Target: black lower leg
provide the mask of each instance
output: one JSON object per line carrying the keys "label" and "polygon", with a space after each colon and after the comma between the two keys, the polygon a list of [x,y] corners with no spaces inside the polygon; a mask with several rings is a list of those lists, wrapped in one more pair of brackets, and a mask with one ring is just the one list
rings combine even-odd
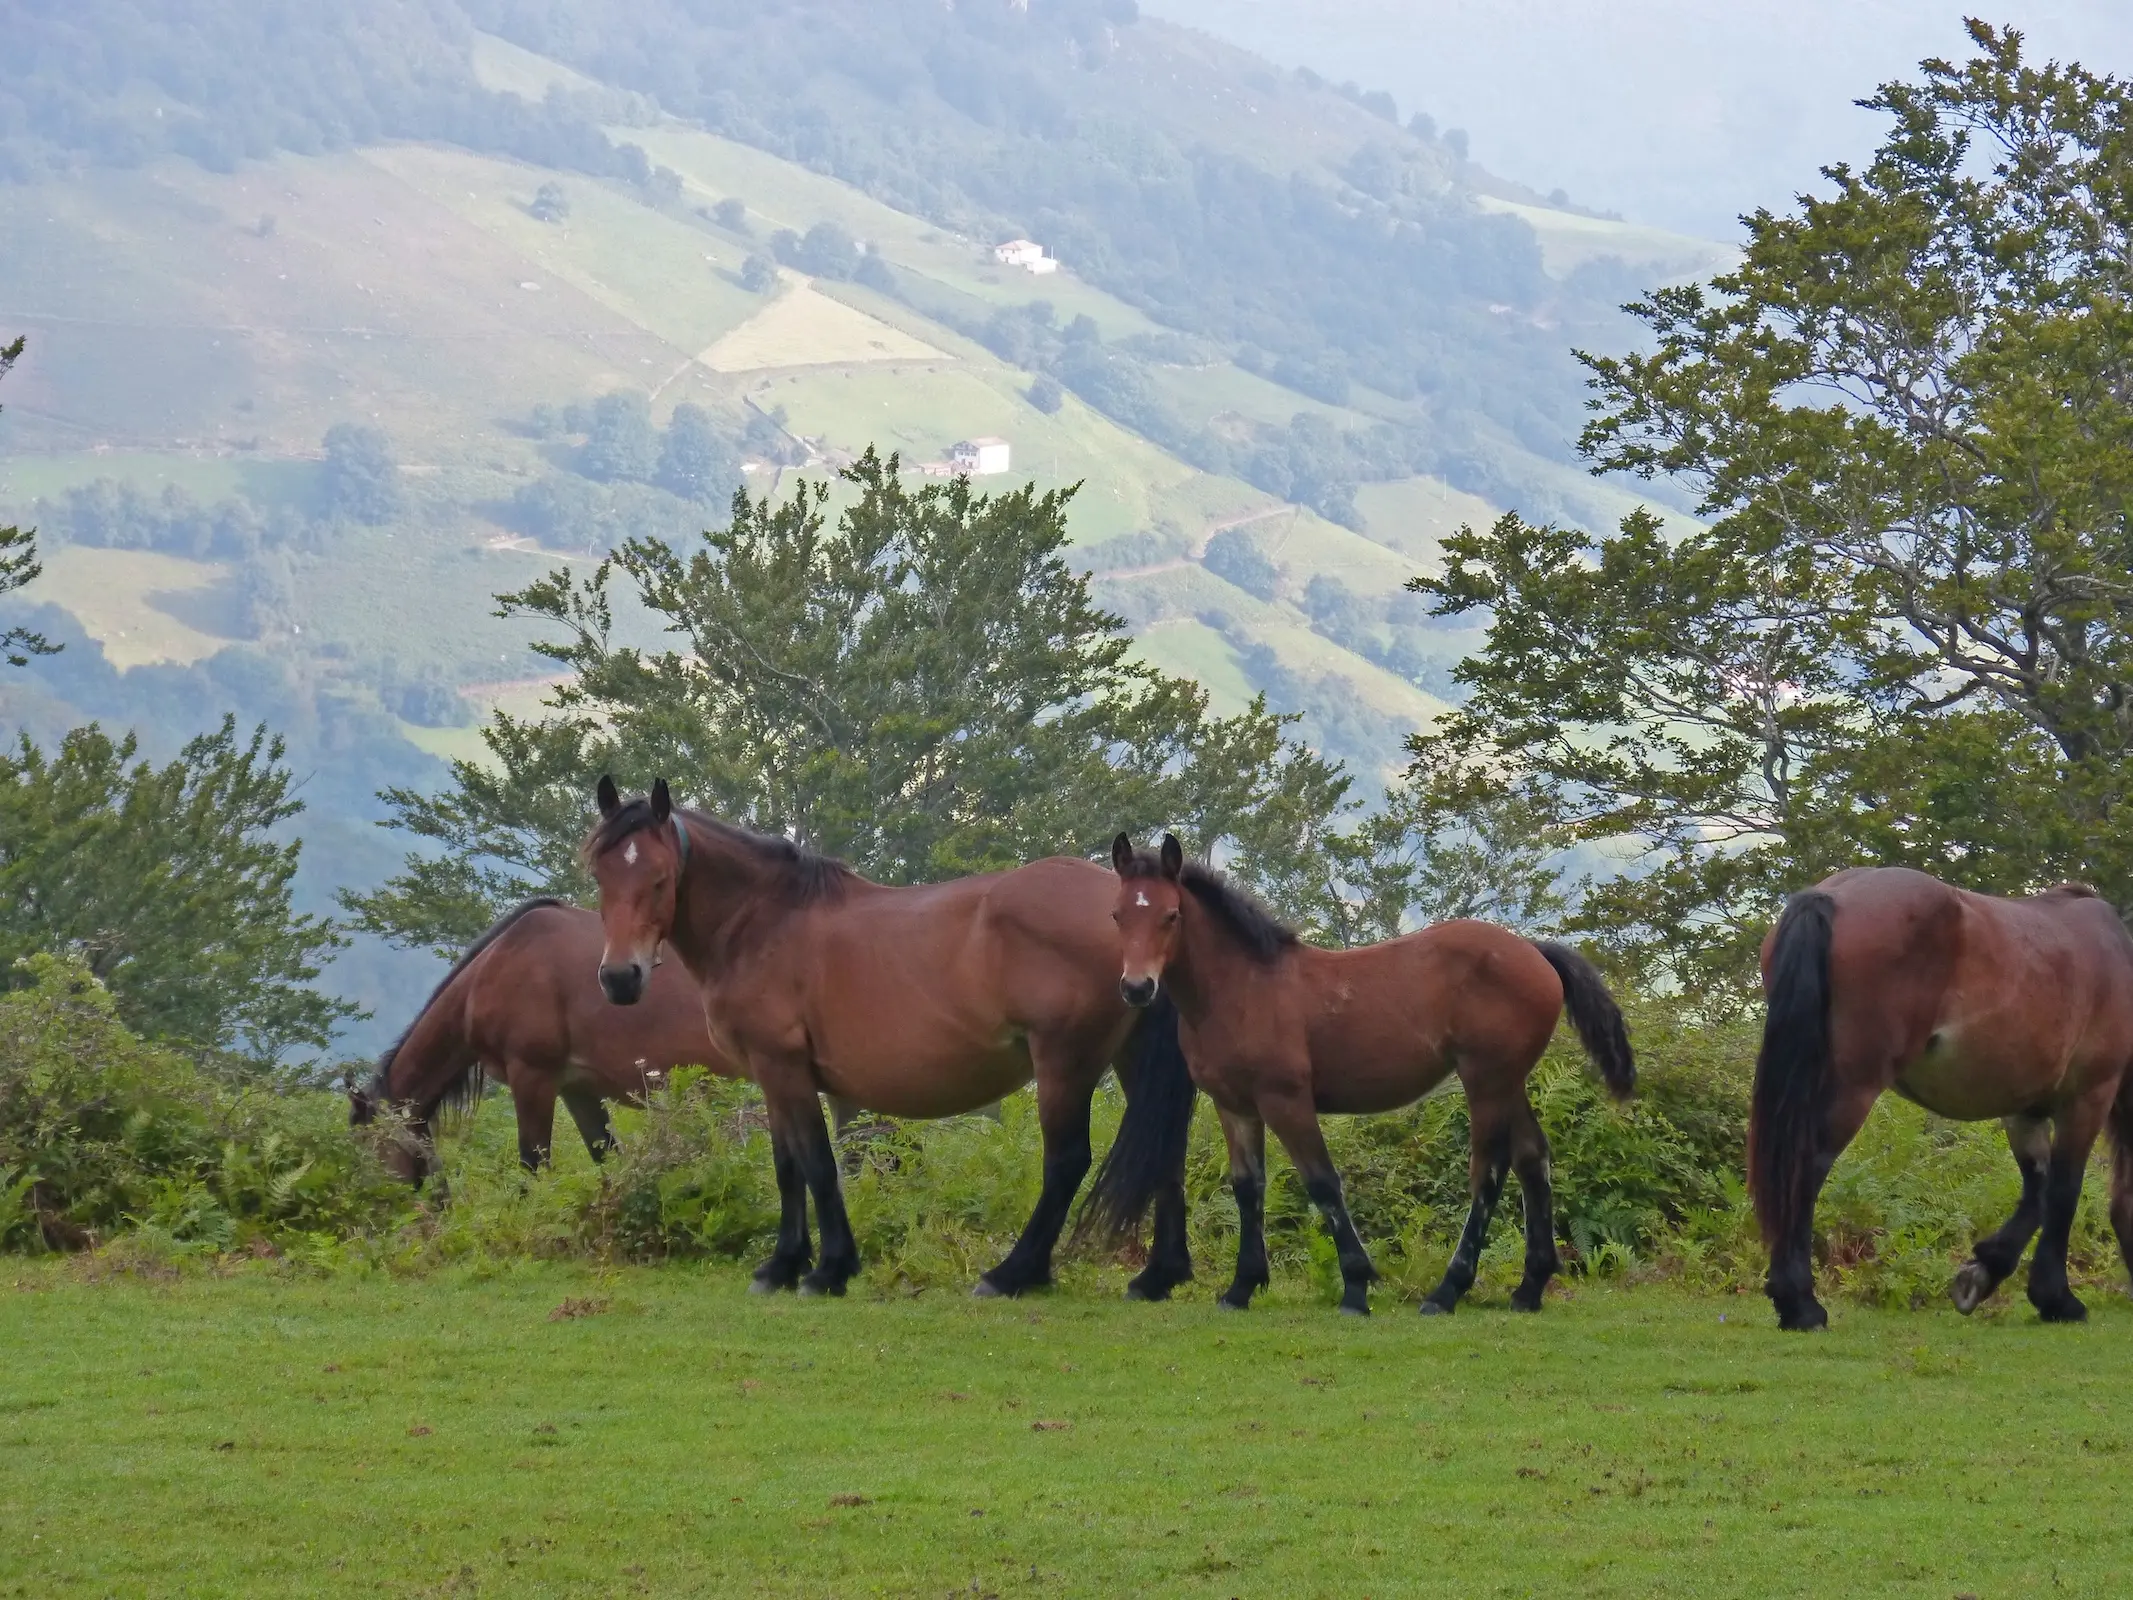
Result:
{"label": "black lower leg", "polygon": [[1343,1282],[1341,1311],[1359,1315],[1368,1313],[1368,1286],[1378,1276],[1348,1212],[1338,1175],[1329,1170],[1308,1175],[1304,1181],[1307,1195],[1320,1212],[1328,1232],[1336,1246]]}
{"label": "black lower leg", "polygon": [[602,1162],[616,1146],[606,1102],[599,1095],[567,1090],[562,1096],[564,1104],[580,1134],[591,1157],[596,1163]]}
{"label": "black lower leg", "polygon": [[1239,1246],[1233,1282],[1220,1297],[1220,1304],[1239,1310],[1247,1308],[1255,1291],[1266,1286],[1270,1279],[1264,1232],[1264,1176],[1261,1171],[1232,1173],[1232,1185],[1239,1215]]}
{"label": "black lower leg", "polygon": [[1440,1283],[1424,1300],[1419,1310],[1426,1314],[1450,1313],[1472,1285],[1478,1272],[1478,1263],[1504,1180],[1504,1167],[1499,1163],[1491,1163],[1473,1197],[1462,1235]]}
{"label": "black lower leg", "polygon": [[1182,1175],[1168,1181],[1158,1190],[1154,1203],[1148,1263],[1127,1285],[1127,1298],[1148,1301],[1167,1300],[1175,1287],[1194,1278],[1186,1231],[1187,1211]]}
{"label": "black lower leg", "polygon": [[2049,1158],[2047,1150],[2019,1150],[2017,1158],[2023,1184],[2016,1210],[1997,1231],[1976,1243],[1971,1260],[1958,1273],[1952,1293],[1957,1308],[1967,1315],[2013,1273],[2041,1220]]}
{"label": "black lower leg", "polygon": [[1522,1311],[1539,1311],[1548,1281],[1559,1271],[1560,1263],[1553,1228],[1552,1187],[1546,1151],[1520,1162],[1517,1168],[1523,1196],[1526,1247],[1522,1280],[1511,1296],[1512,1308]]}
{"label": "black lower leg", "polygon": [[1814,1294],[1813,1247],[1815,1204],[1835,1157],[1830,1154],[1819,1153],[1814,1157],[1807,1190],[1799,1212],[1781,1238],[1774,1244],[1766,1290],[1778,1314],[1781,1329],[1789,1331],[1815,1331],[1827,1326],[1828,1314]]}
{"label": "black lower leg", "polygon": [[1092,1162],[1086,1104],[1078,1117],[1066,1119],[1045,1130],[1042,1190],[1021,1236],[1006,1258],[981,1277],[976,1293],[1010,1296],[1051,1283],[1054,1249],[1074,1198]]}
{"label": "black lower leg", "polygon": [[2046,1175],[2041,1229],[2029,1276],[2028,1297],[2046,1322],[2074,1322],[2086,1319],[2086,1307],[2070,1290],[2067,1274],[2067,1250],[2083,1184],[2086,1150],[2078,1158],[2055,1148]]}
{"label": "black lower leg", "polygon": [[834,1147],[818,1103],[811,1101],[799,1123],[796,1155],[801,1173],[814,1202],[822,1247],[817,1265],[800,1280],[801,1293],[843,1295],[848,1280],[859,1271],[860,1260],[841,1192],[841,1180]]}
{"label": "black lower leg", "polygon": [[774,1170],[780,1195],[780,1229],[774,1253],[755,1270],[752,1287],[759,1293],[794,1288],[801,1274],[811,1265],[811,1250],[807,1226],[806,1187],[798,1161],[784,1138],[773,1135]]}

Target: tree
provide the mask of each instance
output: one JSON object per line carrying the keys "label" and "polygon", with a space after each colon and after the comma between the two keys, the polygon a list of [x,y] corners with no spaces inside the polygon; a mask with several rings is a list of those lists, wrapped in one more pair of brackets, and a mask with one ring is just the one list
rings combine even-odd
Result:
{"label": "tree", "polygon": [[579,453],[579,472],[600,481],[650,482],[655,476],[660,462],[660,442],[651,424],[648,400],[642,393],[619,391],[601,396],[591,407],[587,440]]}
{"label": "tree", "polygon": [[[1226,844],[1257,882],[1288,860],[1316,816],[1345,797],[1346,777],[1283,739],[1284,722],[1258,705],[1233,718],[1211,719],[1202,690],[1134,663],[1118,619],[1096,609],[1063,558],[1070,490],[976,496],[965,479],[911,488],[871,449],[844,474],[853,502],[830,527],[828,486],[803,484],[783,503],[736,494],[730,524],[689,555],[657,541],[636,540],[582,581],[561,571],[501,600],[502,615],[535,618],[555,633],[539,650],[574,675],[539,722],[498,715],[484,732],[489,759],[455,764],[452,789],[436,797],[388,790],[393,823],[433,845],[379,892],[347,900],[362,925],[403,943],[452,948],[478,932],[503,906],[536,891],[585,892],[577,854],[600,773],[641,789],[658,775],[710,810],[842,856],[887,882],[927,881],[1053,853],[1098,854],[1116,831],[1176,827],[1204,851]],[[678,643],[658,653],[615,641],[613,588],[620,579]]]}
{"label": "tree", "polygon": [[1063,407],[1063,390],[1058,381],[1048,374],[1041,374],[1034,379],[1026,392],[1025,397],[1033,408],[1046,415],[1055,415]]}
{"label": "tree", "polygon": [[746,203],[739,198],[730,196],[719,200],[712,209],[712,216],[718,225],[730,231],[744,236],[750,233]]}
{"label": "tree", "polygon": [[364,424],[341,423],[328,430],[323,441],[325,459],[320,478],[320,504],[328,517],[342,517],[373,526],[390,521],[402,510],[403,498],[387,435],[379,428]]}
{"label": "tree", "polygon": [[740,272],[740,285],[751,293],[762,294],[767,293],[777,285],[776,265],[771,258],[759,253],[752,253],[745,259]]}
{"label": "tree", "polygon": [[708,413],[691,402],[677,405],[669,420],[662,443],[657,480],[662,487],[684,498],[706,503],[730,494],[740,479],[740,463],[732,448],[714,431]]}
{"label": "tree", "polygon": [[113,993],[126,1025],[148,1036],[255,1066],[272,1063],[296,1046],[322,1047],[354,1008],[311,987],[322,959],[345,943],[331,922],[294,913],[289,893],[302,845],[275,834],[303,808],[293,797],[281,741],[258,729],[245,741],[227,716],[218,732],[196,738],[163,767],[139,759],[133,736],[115,741],[94,724],[73,730],[49,756],[26,738],[0,761],[0,955],[9,963],[37,951],[77,951]]}
{"label": "tree", "polygon": [[[11,593],[34,581],[42,572],[36,545],[36,530],[12,527],[0,528],[0,595]],[[0,651],[11,666],[26,666],[31,657],[57,654],[61,647],[52,644],[41,634],[17,625],[0,632]],[[25,350],[25,340],[19,336],[10,344],[0,346],[0,378],[4,378]]]}
{"label": "tree", "polygon": [[1232,528],[1216,534],[1208,543],[1203,561],[1208,571],[1261,600],[1272,600],[1278,592],[1282,578],[1282,571],[1245,529]]}
{"label": "tree", "polygon": [[549,181],[541,184],[528,210],[533,217],[543,222],[559,223],[568,219],[572,210],[567,194],[558,182]]}
{"label": "tree", "polygon": [[850,279],[859,265],[859,250],[850,233],[834,222],[824,221],[812,226],[793,249],[791,264],[812,275],[834,279]]}
{"label": "tree", "polygon": [[1960,68],[1933,61],[1870,101],[1894,126],[1866,170],[1826,169],[1835,192],[1784,217],[1755,213],[1741,266],[1710,284],[1667,287],[1631,308],[1653,333],[1649,354],[1584,358],[1599,398],[1581,446],[1598,469],[1669,475],[1696,486],[1709,529],[1673,538],[1642,512],[1604,541],[1512,519],[1450,541],[1443,575],[1417,584],[1442,614],[1489,613],[1486,649],[1457,669],[1471,702],[1417,748],[1441,803],[1497,781],[1588,840],[1627,836],[1645,847],[1639,871],[1591,892],[1574,921],[1605,928],[1687,982],[1747,985],[1756,938],[1786,891],[1847,863],[1901,860],[1983,888],[2022,889],[2078,874],[2133,908],[2133,845],[2123,776],[2133,749],[2133,322],[2122,249],[2133,90],[2073,66],[2027,66],[2016,35],[1972,24],[1980,55]]}

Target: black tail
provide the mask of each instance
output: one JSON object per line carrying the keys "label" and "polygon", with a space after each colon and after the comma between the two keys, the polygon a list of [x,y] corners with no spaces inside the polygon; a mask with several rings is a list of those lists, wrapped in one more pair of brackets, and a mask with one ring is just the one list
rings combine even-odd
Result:
{"label": "black tail", "polygon": [[1806,891],[1791,898],[1778,925],[1772,947],[1766,985],[1766,1023],[1754,1079],[1748,1146],[1748,1183],[1766,1244],[1791,1236],[1804,1206],[1812,1205],[1814,1162],[1825,1112],[1831,1059],[1829,962],[1835,902],[1826,892]]}
{"label": "black tail", "polygon": [[1588,1054],[1615,1099],[1627,1099],[1636,1088],[1635,1061],[1622,1014],[1598,969],[1584,956],[1564,944],[1536,940],[1534,944],[1558,975],[1564,991],[1564,1006]]}
{"label": "black tail", "polygon": [[1160,1190],[1182,1179],[1196,1093],[1179,1040],[1177,1011],[1167,993],[1159,993],[1134,1031],[1127,1071],[1120,1076],[1128,1104],[1117,1135],[1098,1169],[1074,1228],[1074,1242],[1094,1239],[1112,1246],[1137,1233],[1142,1219]]}

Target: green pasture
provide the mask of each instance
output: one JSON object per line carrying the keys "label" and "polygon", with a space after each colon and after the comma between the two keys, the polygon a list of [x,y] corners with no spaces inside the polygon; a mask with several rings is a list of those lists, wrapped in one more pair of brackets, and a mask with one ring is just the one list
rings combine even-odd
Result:
{"label": "green pasture", "polygon": [[2120,1481],[2133,1433],[2122,1390],[2133,1330],[2122,1292],[2098,1295],[2087,1327],[2043,1328],[2017,1299],[1976,1317],[1839,1308],[1826,1336],[1781,1336],[1759,1298],[1577,1286],[1528,1319],[1488,1295],[1450,1319],[1424,1320],[1399,1303],[1360,1323],[1282,1295],[1243,1316],[1215,1310],[1203,1280],[1170,1306],[1123,1303],[1114,1271],[1023,1302],[976,1302],[955,1291],[831,1302],[751,1298],[737,1269],[518,1269],[491,1276],[308,1278],[272,1264],[159,1282],[17,1263],[0,1301],[0,1594],[11,1595],[1410,1595],[2119,1594],[2133,1548]]}
{"label": "green pasture", "polygon": [[1518,217],[1532,227],[1542,251],[1544,269],[1554,277],[1564,277],[1589,262],[1611,257],[1640,270],[1681,278],[1703,277],[1732,267],[1740,257],[1736,247],[1644,225],[1584,215],[1487,195],[1478,195],[1477,204],[1487,212]]}

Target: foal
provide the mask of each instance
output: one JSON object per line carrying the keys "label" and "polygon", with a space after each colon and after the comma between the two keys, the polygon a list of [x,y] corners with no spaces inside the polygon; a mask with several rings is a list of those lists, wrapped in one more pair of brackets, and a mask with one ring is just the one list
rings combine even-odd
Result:
{"label": "foal", "polygon": [[[1486,922],[1453,921],[1354,951],[1313,949],[1211,870],[1185,861],[1178,840],[1166,834],[1158,856],[1140,852],[1120,833],[1113,849],[1123,961],[1120,989],[1130,1004],[1148,1005],[1165,985],[1179,1015],[1180,1040],[1193,1081],[1215,1101],[1227,1140],[1241,1229],[1235,1278],[1220,1303],[1241,1310],[1269,1279],[1263,1227],[1265,1127],[1274,1127],[1339,1249],[1344,1313],[1365,1314],[1374,1268],[1353,1224],[1319,1124],[1319,1114],[1384,1112],[1412,1103],[1455,1072],[1467,1093],[1471,1120],[1470,1211],[1453,1260],[1420,1310],[1448,1314],[1470,1286],[1507,1170],[1518,1173],[1525,1198],[1526,1254],[1513,1308],[1537,1311],[1547,1281],[1558,1269],[1547,1144],[1524,1088],[1565,1007],[1611,1092],[1625,1098],[1634,1088],[1633,1058],[1619,1010],[1592,964],[1562,945],[1528,940]],[[1150,1196],[1139,1146],[1162,1132],[1130,1112],[1092,1192],[1091,1212],[1119,1230],[1136,1224]]]}

